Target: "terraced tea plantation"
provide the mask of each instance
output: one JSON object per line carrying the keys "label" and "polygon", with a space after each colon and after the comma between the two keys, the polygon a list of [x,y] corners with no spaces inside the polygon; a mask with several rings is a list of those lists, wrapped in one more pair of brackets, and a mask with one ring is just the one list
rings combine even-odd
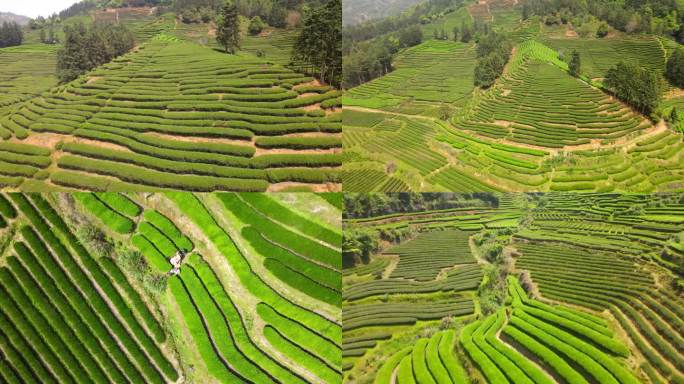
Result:
{"label": "terraced tea plantation", "polygon": [[58,83],[55,73],[56,59],[56,48],[52,46],[34,44],[36,45],[25,45],[0,49],[0,113],[6,113],[11,106],[36,96]]}
{"label": "terraced tea plantation", "polygon": [[[343,346],[345,382],[372,383],[656,383],[683,383],[681,309],[684,304],[682,280],[684,206],[681,194],[641,195],[548,193],[532,195],[494,194],[499,204],[492,208],[467,207],[345,220],[345,231],[378,235],[378,251],[364,261],[343,270]],[[419,274],[395,276],[403,263],[412,261],[414,247],[423,253],[421,272],[434,265],[440,273],[429,280]],[[465,296],[471,308],[460,312],[442,301],[459,301]],[[458,255],[467,252],[472,262],[460,265]],[[441,261],[446,254],[452,255],[451,268]],[[462,246],[457,245],[463,235],[468,236]]]}
{"label": "terraced tea plantation", "polygon": [[163,194],[135,194],[95,193],[29,195],[11,194],[0,198],[2,250],[0,257],[0,323],[0,382],[82,383],[169,382],[338,383],[341,372],[340,246],[339,209],[327,201],[335,202],[339,198],[309,194],[230,194],[198,195],[178,192]]}
{"label": "terraced tea plantation", "polygon": [[111,258],[98,257],[81,244],[75,234],[51,204],[39,195],[14,195],[1,197],[3,248],[0,289],[2,293],[0,345],[2,360],[0,375],[4,382],[78,383],[83,382],[150,382],[161,383],[179,379],[178,361],[169,348],[172,343],[158,319]]}
{"label": "terraced tea plantation", "polygon": [[[9,188],[36,191],[70,188],[96,190],[152,190],[168,188],[201,191],[225,190],[258,191],[303,188],[323,191],[338,189],[341,139],[340,93],[329,87],[319,85],[311,78],[277,65],[270,65],[253,55],[227,55],[164,35],[160,35],[132,52],[64,86],[53,89],[21,105],[14,112],[0,118],[0,133],[10,148],[2,151],[2,184]],[[29,156],[45,156],[38,159]]]}
{"label": "terraced tea plantation", "polygon": [[352,89],[345,93],[344,102],[345,106],[355,106],[381,109],[411,114],[435,114],[438,108],[433,103],[462,103],[472,91],[473,67],[475,63],[475,45],[448,41],[431,40],[406,50],[395,61],[396,70],[383,77]]}
{"label": "terraced tea plantation", "polygon": [[[534,214],[534,221],[530,228],[516,234],[516,248],[521,254],[516,268],[529,270],[542,296],[608,314],[612,321],[617,322],[634,347],[633,351],[643,357],[639,369],[653,383],[684,383],[682,359],[682,311],[681,274],[682,257],[683,209],[681,195],[663,196],[638,195],[634,196],[597,195],[581,196],[552,195],[548,207]],[[550,240],[557,244],[546,244]]]}
{"label": "terraced tea plantation", "polygon": [[[636,112],[601,88],[605,72],[620,61],[635,63],[651,71],[663,71],[670,45],[667,40],[650,36],[632,37],[619,34],[602,39],[561,36],[535,29],[518,19],[516,11],[492,2],[483,2],[467,9],[472,17],[491,20],[492,28],[505,34],[515,45],[503,74],[489,89],[473,88],[476,45],[430,38],[430,34],[441,21],[445,25],[460,17],[462,8],[424,27],[424,43],[397,53],[393,63],[395,70],[386,75],[346,91],[344,99],[343,127],[344,163],[342,177],[345,191],[354,192],[421,191],[425,192],[528,191],[662,192],[681,190],[684,171],[681,164],[684,136],[664,121],[656,122]],[[569,76],[567,60],[575,48],[581,54],[581,78]],[[677,104],[676,92],[670,92],[662,105],[667,107]]]}
{"label": "terraced tea plantation", "polygon": [[[396,374],[400,382],[415,374],[416,380],[428,380],[430,369],[439,370],[445,382],[452,382],[450,377],[463,378],[464,369],[460,358],[454,352],[456,340],[454,330],[436,332],[431,338],[419,338],[452,321],[467,321],[479,312],[476,292],[483,279],[483,268],[474,255],[469,243],[476,231],[518,223],[519,213],[511,209],[492,209],[474,206],[466,208],[371,217],[366,219],[345,220],[346,230],[363,228],[377,233],[409,233],[408,237],[396,245],[388,245],[366,262],[343,270],[343,364],[346,382],[394,382]],[[389,358],[383,366],[383,358]]]}

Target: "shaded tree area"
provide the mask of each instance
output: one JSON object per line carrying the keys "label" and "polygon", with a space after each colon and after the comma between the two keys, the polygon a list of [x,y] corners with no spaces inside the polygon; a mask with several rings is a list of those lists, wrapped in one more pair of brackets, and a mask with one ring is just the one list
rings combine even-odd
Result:
{"label": "shaded tree area", "polygon": [[316,73],[320,80],[329,84],[339,87],[342,79],[342,60],[341,39],[342,11],[341,0],[330,0],[320,6],[305,8],[302,23],[302,29],[293,49],[292,62],[297,65],[304,64],[310,67],[310,73]]}
{"label": "shaded tree area", "polygon": [[528,0],[523,8],[523,19],[533,14],[539,15],[546,24],[563,23],[571,22],[576,27],[580,26],[590,16],[604,22],[598,24],[598,28],[595,32],[597,37],[605,37],[609,32],[606,23],[617,30],[628,33],[651,33],[675,37],[680,42],[684,42],[684,10],[681,9],[676,0],[623,0]]}
{"label": "shaded tree area", "polygon": [[510,57],[512,47],[510,42],[502,35],[490,30],[487,27],[488,32],[483,35],[478,39],[477,48],[477,54],[478,60],[474,72],[474,84],[483,88],[489,88],[503,72],[504,68]]}
{"label": "shaded tree area", "polygon": [[0,48],[15,46],[21,45],[23,41],[23,33],[21,27],[15,22],[8,22],[4,21],[0,26]]}
{"label": "shaded tree area", "polygon": [[82,1],[75,3],[58,13],[59,18],[64,19],[74,16],[88,13],[91,10],[98,8],[112,8],[135,7],[143,7],[166,6],[171,5],[174,0],[82,0]]}
{"label": "shaded tree area", "polygon": [[228,53],[234,54],[236,50],[240,48],[240,21],[236,5],[232,1],[226,0],[221,10],[221,12],[217,20],[217,41],[224,49]]}
{"label": "shaded tree area", "polygon": [[405,213],[465,207],[498,207],[499,200],[494,194],[488,193],[388,193],[369,193],[365,194],[357,193],[349,193],[344,196],[345,207],[342,218],[351,219],[365,218],[396,213]]}
{"label": "shaded tree area", "polygon": [[621,62],[609,69],[605,76],[604,86],[618,98],[631,106],[643,114],[650,115],[655,112],[662,98],[665,86],[660,73],[655,72],[644,69],[634,64]]}
{"label": "shaded tree area", "polygon": [[353,229],[345,230],[342,246],[342,262],[343,268],[348,268],[361,263],[368,263],[370,259],[370,255],[377,252],[379,249],[379,238],[378,233],[370,229],[357,228],[359,229]]}
{"label": "shaded tree area", "polygon": [[670,81],[670,83],[681,88],[684,88],[684,48],[679,48],[673,51],[667,62],[666,67],[665,74],[666,78]]}
{"label": "shaded tree area", "polygon": [[[302,2],[298,0],[235,0],[234,3],[239,14],[250,19],[259,18],[265,23],[276,28],[283,28],[287,26],[287,22],[288,12],[292,10],[300,10],[302,6]],[[223,5],[223,0],[175,0],[173,4],[173,9],[180,17],[181,21],[188,23],[206,23],[214,20],[219,13]]]}
{"label": "shaded tree area", "polygon": [[57,62],[57,74],[60,82],[64,83],[72,80],[98,66],[108,62],[132,49],[135,44],[134,35],[125,26],[108,23],[97,23],[87,28],[82,22],[77,24],[65,26],[64,31],[65,36],[64,47],[58,51]]}
{"label": "shaded tree area", "polygon": [[263,21],[260,16],[255,16],[250,20],[248,28],[248,31],[250,35],[257,35],[261,33],[266,26],[266,25]]}
{"label": "shaded tree area", "polygon": [[41,43],[46,44],[58,44],[59,40],[56,36],[54,27],[50,26],[51,27],[47,27],[41,28],[39,38]]}
{"label": "shaded tree area", "polygon": [[572,53],[570,61],[568,65],[568,70],[570,74],[571,75],[578,78],[581,72],[581,60],[579,52],[575,49]]}

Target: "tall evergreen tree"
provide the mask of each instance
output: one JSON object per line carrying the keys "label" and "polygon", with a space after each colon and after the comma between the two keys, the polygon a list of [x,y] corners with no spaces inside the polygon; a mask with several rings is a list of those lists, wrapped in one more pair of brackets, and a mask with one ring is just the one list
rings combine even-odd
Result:
{"label": "tall evergreen tree", "polygon": [[663,83],[661,79],[661,74],[641,68],[634,64],[621,62],[609,69],[605,76],[604,85],[615,94],[616,97],[629,104],[642,113],[648,115],[654,112],[660,103],[664,89]]}
{"label": "tall evergreen tree", "polygon": [[301,33],[295,44],[293,54],[293,62],[306,62],[318,73],[318,77],[323,81],[336,86],[340,85],[342,74],[342,38],[341,34],[342,14],[341,0],[331,0],[323,5],[305,10]]}
{"label": "tall evergreen tree", "polygon": [[221,13],[217,22],[217,41],[225,50],[228,53],[234,54],[236,50],[240,48],[240,25],[237,7],[232,1],[226,0],[221,10]]}
{"label": "tall evergreen tree", "polygon": [[0,48],[4,47],[15,46],[21,45],[23,38],[23,33],[20,26],[15,22],[8,22],[4,21],[0,27]]}
{"label": "tall evergreen tree", "polygon": [[57,53],[57,74],[61,82],[68,82],[96,67],[110,61],[114,58],[125,53],[134,47],[135,43],[134,35],[124,26],[107,23],[97,23],[89,28],[82,23],[73,24],[64,27],[65,38],[64,47]]}
{"label": "tall evergreen tree", "polygon": [[681,88],[684,88],[684,48],[677,48],[671,55],[667,62],[665,74],[670,83]]}
{"label": "tall evergreen tree", "polygon": [[573,50],[570,62],[568,68],[569,68],[569,72],[572,76],[577,77],[579,76],[581,69],[580,53],[576,50]]}
{"label": "tall evergreen tree", "polygon": [[55,44],[57,43],[57,39],[56,39],[53,27],[50,27],[48,33],[48,43],[51,44]]}
{"label": "tall evergreen tree", "polygon": [[470,26],[465,21],[462,23],[461,32],[461,41],[465,43],[469,43],[472,38],[472,30]]}

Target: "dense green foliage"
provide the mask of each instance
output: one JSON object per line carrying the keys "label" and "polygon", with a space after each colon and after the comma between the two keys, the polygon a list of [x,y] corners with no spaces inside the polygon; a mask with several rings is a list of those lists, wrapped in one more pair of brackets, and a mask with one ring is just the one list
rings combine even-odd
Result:
{"label": "dense green foliage", "polygon": [[620,99],[631,105],[641,112],[647,115],[655,111],[661,100],[664,89],[660,75],[647,70],[632,64],[620,62],[606,73],[604,82],[605,86],[609,89]]}
{"label": "dense green foliage", "polygon": [[577,50],[573,50],[570,61],[568,65],[568,71],[572,76],[577,77],[580,75],[581,71],[581,61],[579,52]]}
{"label": "dense green foliage", "polygon": [[681,88],[684,87],[684,49],[680,48],[674,50],[668,59],[666,66],[665,74],[666,78],[670,81],[670,83]]}
{"label": "dense green foliage", "polygon": [[135,39],[133,35],[125,26],[106,23],[100,23],[87,27],[81,23],[64,27],[65,38],[64,47],[58,52],[57,65],[57,73],[61,82],[68,82],[98,66],[108,62],[132,49],[135,44]]}
{"label": "dense green foliage", "polygon": [[20,26],[15,22],[8,22],[4,21],[0,26],[0,48],[15,46],[21,45],[23,40],[23,33]]}
{"label": "dense green foliage", "polygon": [[[477,46],[477,52],[478,60],[475,67],[474,82],[475,85],[483,88],[487,88],[493,85],[495,81],[502,73],[504,68],[510,57],[511,45],[506,40],[504,36],[495,32],[491,32],[480,37]],[[464,32],[461,33],[465,36]]]}
{"label": "dense green foliage", "polygon": [[293,61],[301,61],[310,66],[312,73],[317,73],[320,80],[329,84],[339,87],[342,77],[341,24],[341,0],[328,0],[322,5],[310,8],[303,16],[301,33],[294,45],[293,56]]}
{"label": "dense green foliage", "polygon": [[227,0],[224,4],[221,9],[220,15],[217,21],[217,30],[216,37],[217,41],[224,49],[228,53],[235,53],[236,50],[240,48],[240,24],[236,5],[232,1]]}
{"label": "dense green foliage", "polygon": [[418,212],[426,210],[445,210],[457,208],[492,207],[498,206],[498,197],[485,193],[460,194],[454,193],[394,193],[388,194],[376,193],[372,194],[350,193],[344,196],[345,209],[342,214],[344,218],[353,219],[366,218],[403,213]]}
{"label": "dense green foliage", "polygon": [[605,22],[598,25],[597,36],[604,37],[608,32],[606,23],[617,30],[628,33],[650,33],[666,35],[670,35],[681,41],[684,36],[683,19],[677,2],[665,0],[631,0],[624,3],[600,0],[558,2],[547,0],[535,0],[528,3],[528,14],[533,13],[542,17],[548,25],[559,21],[577,23],[586,20],[588,16],[596,18]]}

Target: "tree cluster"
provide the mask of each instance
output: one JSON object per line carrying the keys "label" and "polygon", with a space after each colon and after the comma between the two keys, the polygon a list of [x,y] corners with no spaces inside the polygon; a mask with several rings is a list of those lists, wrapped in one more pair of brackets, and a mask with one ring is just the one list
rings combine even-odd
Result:
{"label": "tree cluster", "polygon": [[50,17],[58,17],[63,20],[74,16],[86,14],[90,11],[97,8],[112,8],[135,7],[144,7],[167,6],[178,0],[83,0],[73,4],[67,8],[56,14]]}
{"label": "tree cluster", "polygon": [[670,83],[680,88],[684,88],[684,48],[679,48],[674,50],[668,60],[666,66],[665,74],[666,78],[670,81]]}
{"label": "tree cluster", "polygon": [[640,112],[646,115],[652,114],[656,109],[661,100],[664,89],[664,85],[660,73],[647,70],[631,63],[621,62],[609,69],[605,76],[604,86],[613,93],[616,97],[630,105]]}
{"label": "tree cluster", "polygon": [[21,27],[15,22],[8,22],[4,21],[0,26],[0,48],[12,46],[17,46],[22,44],[23,38],[23,33]]}
{"label": "tree cluster", "polygon": [[578,78],[581,72],[581,61],[579,52],[577,50],[573,50],[570,61],[568,64],[568,70],[570,74],[571,75]]}
{"label": "tree cluster", "polygon": [[58,44],[60,40],[56,37],[54,29],[51,25],[50,27],[47,27],[41,28],[40,33],[40,42],[44,44]]}
{"label": "tree cluster", "polygon": [[342,76],[341,21],[342,9],[341,0],[329,0],[325,4],[304,10],[301,32],[294,45],[292,59],[293,63],[306,63],[310,68],[312,73],[317,73],[317,77],[322,81],[335,86],[340,86]]}
{"label": "tree cluster", "polygon": [[379,249],[379,238],[378,233],[372,230],[364,229],[352,229],[345,231],[342,246],[342,259],[344,268],[348,268],[363,263],[368,263],[370,259],[370,255],[377,252]]}
{"label": "tree cluster", "polygon": [[[258,17],[265,23],[274,27],[283,28],[287,26],[287,20],[288,10],[298,10],[301,5],[299,1],[291,0],[234,0],[233,3],[236,7],[238,14],[250,19]],[[175,0],[173,9],[178,14],[184,23],[198,23],[202,22],[207,23],[214,19],[220,12],[223,6],[223,0]]]}
{"label": "tree cluster", "polygon": [[474,85],[484,88],[487,88],[494,84],[495,80],[503,73],[503,70],[510,57],[511,49],[511,44],[504,36],[492,31],[480,37],[477,44],[477,54],[478,60],[474,72]]}
{"label": "tree cluster", "polygon": [[97,8],[99,4],[95,1],[89,0],[85,0],[73,4],[67,8],[58,13],[59,18],[63,20],[73,16],[86,13],[93,9]]}
{"label": "tree cluster", "polygon": [[351,193],[344,196],[345,209],[342,217],[351,219],[364,218],[396,213],[408,213],[429,210],[446,209],[464,207],[483,206],[498,207],[499,200],[495,195],[488,193],[472,193],[468,194],[446,193],[391,193],[385,194],[377,193],[361,194]]}
{"label": "tree cluster", "polygon": [[188,24],[197,23],[208,23],[215,19],[216,13],[212,8],[204,7],[199,7],[197,8],[189,8],[182,10],[179,14],[180,20],[184,23]]}
{"label": "tree cluster", "polygon": [[67,82],[72,80],[92,69],[109,61],[127,52],[135,46],[135,37],[125,26],[109,23],[97,23],[87,28],[82,22],[70,26],[66,25],[64,29],[65,39],[63,48],[58,51],[57,62],[57,74],[60,82]]}
{"label": "tree cluster", "polygon": [[61,23],[61,18],[55,13],[48,17],[47,19],[42,16],[39,16],[34,19],[31,19],[28,24],[28,27],[32,30],[42,29],[48,27],[53,27]]}
{"label": "tree cluster", "polygon": [[572,23],[575,28],[580,28],[587,20],[588,15],[602,21],[595,33],[597,37],[603,37],[607,35],[609,25],[617,30],[628,33],[650,33],[673,36],[680,41],[684,41],[684,14],[675,0],[626,0],[622,2],[610,0],[528,0],[522,10],[523,20],[534,14],[539,15],[546,24]]}

